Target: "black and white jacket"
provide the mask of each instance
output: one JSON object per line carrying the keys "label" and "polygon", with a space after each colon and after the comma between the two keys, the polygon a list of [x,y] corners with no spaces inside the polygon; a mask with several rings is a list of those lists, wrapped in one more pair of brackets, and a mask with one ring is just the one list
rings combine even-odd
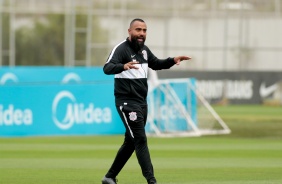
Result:
{"label": "black and white jacket", "polygon": [[[147,79],[148,75],[148,67],[154,70],[168,69],[174,65],[175,63],[173,58],[159,59],[151,52],[147,46],[145,46],[139,51],[135,49],[131,43],[127,37],[127,39],[115,46],[112,51],[108,58],[106,63],[103,69],[105,74],[115,74],[115,80],[114,91],[116,106],[125,103],[125,102],[137,104],[147,104],[146,100],[148,89]],[[140,63],[136,65],[140,68],[138,69],[124,70],[124,64],[135,60]]]}

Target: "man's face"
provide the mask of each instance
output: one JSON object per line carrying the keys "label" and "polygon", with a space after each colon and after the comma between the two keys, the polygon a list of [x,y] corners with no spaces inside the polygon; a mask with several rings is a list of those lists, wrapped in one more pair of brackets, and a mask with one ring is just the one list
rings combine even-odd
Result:
{"label": "man's face", "polygon": [[146,23],[138,21],[134,21],[128,30],[129,36],[129,40],[134,44],[138,45],[139,48],[142,48],[144,45],[146,39],[146,35],[147,29]]}

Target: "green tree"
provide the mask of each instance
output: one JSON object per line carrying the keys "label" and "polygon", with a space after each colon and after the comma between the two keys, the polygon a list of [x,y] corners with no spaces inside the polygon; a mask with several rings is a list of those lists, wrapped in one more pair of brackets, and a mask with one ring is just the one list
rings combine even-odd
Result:
{"label": "green tree", "polygon": [[[64,64],[64,49],[65,39],[64,35],[65,31],[65,19],[64,15],[60,14],[53,14],[41,17],[35,19],[33,26],[25,26],[17,29],[16,34],[16,65],[31,65],[36,66],[55,65],[59,66]],[[86,56],[86,36],[82,34],[80,35],[76,33],[75,42],[75,59],[80,60],[84,60]],[[92,25],[95,28],[92,34],[92,38],[102,42],[107,42],[107,37],[104,35],[100,35],[106,32],[101,28],[97,19],[93,19]],[[105,52],[99,52],[92,57],[91,65],[98,65],[102,57],[104,62]],[[76,16],[77,27],[82,26],[80,22],[86,22],[86,16],[80,15]]]}
{"label": "green tree", "polygon": [[33,65],[37,66],[48,65],[63,65],[64,61],[64,15],[49,15],[44,19],[38,19],[34,21],[34,26],[29,27],[25,26],[17,29],[16,34],[16,65]]}
{"label": "green tree", "polygon": [[[10,47],[9,42],[10,23],[9,19],[9,17],[10,19],[9,14],[5,13],[2,13],[2,43],[1,42],[0,44],[2,44],[2,65],[9,65],[9,54],[8,52]],[[3,51],[6,51],[5,54]]]}

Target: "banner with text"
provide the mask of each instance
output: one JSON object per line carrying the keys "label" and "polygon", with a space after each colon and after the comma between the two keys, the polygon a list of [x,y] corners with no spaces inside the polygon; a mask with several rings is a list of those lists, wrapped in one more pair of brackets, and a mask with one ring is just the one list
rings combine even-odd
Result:
{"label": "banner with text", "polygon": [[212,71],[208,72],[198,71],[171,71],[166,70],[158,72],[159,78],[186,78],[195,77],[197,80],[197,87],[203,96],[212,103],[219,103],[242,104],[260,104],[267,103],[275,105],[282,105],[282,73],[280,72],[246,71],[242,72],[234,71],[228,71],[224,72],[220,71]]}
{"label": "banner with text", "polygon": [[89,68],[83,67],[68,68],[60,67],[18,67],[12,68],[3,66],[0,70],[0,136],[22,136],[45,135],[55,135],[116,134],[120,134],[124,133],[124,128],[114,105],[113,82],[113,76],[108,76],[103,73],[102,68],[98,67]]}

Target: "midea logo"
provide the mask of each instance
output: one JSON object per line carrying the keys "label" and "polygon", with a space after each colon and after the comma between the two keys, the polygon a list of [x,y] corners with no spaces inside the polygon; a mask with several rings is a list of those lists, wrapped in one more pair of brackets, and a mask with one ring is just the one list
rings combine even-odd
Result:
{"label": "midea logo", "polygon": [[16,75],[12,73],[8,72],[9,73],[6,73],[3,75],[2,76],[0,79],[0,84],[3,85],[9,81],[18,82],[18,79]]}
{"label": "midea logo", "polygon": [[[32,110],[28,108],[24,109],[16,108],[14,104],[9,104],[4,106],[4,104],[0,104],[0,126],[4,126],[23,125],[32,125],[33,121],[33,112]],[[11,81],[14,83],[18,83],[19,82],[18,78],[14,73],[8,72],[4,74],[3,74],[0,79],[0,85],[4,85]],[[4,107],[7,106],[6,108]]]}
{"label": "midea logo", "polygon": [[63,77],[62,82],[63,83],[65,84],[71,82],[71,81],[80,82],[81,81],[80,76],[75,73],[71,72],[67,74]]}
{"label": "midea logo", "polygon": [[[104,123],[110,123],[112,120],[112,116],[111,109],[106,107],[107,108],[95,108],[94,104],[90,103],[87,105],[83,103],[78,103],[75,97],[71,92],[67,91],[60,91],[55,97],[53,101],[52,108],[52,117],[55,124],[61,129],[66,130],[70,128],[75,124],[83,124]],[[63,118],[58,118],[59,115],[58,112],[63,113],[64,117],[62,115]],[[65,100],[69,101],[69,103],[66,103]],[[60,108],[60,111],[58,111],[58,108]],[[64,101],[63,103],[63,99],[65,99]]]}

